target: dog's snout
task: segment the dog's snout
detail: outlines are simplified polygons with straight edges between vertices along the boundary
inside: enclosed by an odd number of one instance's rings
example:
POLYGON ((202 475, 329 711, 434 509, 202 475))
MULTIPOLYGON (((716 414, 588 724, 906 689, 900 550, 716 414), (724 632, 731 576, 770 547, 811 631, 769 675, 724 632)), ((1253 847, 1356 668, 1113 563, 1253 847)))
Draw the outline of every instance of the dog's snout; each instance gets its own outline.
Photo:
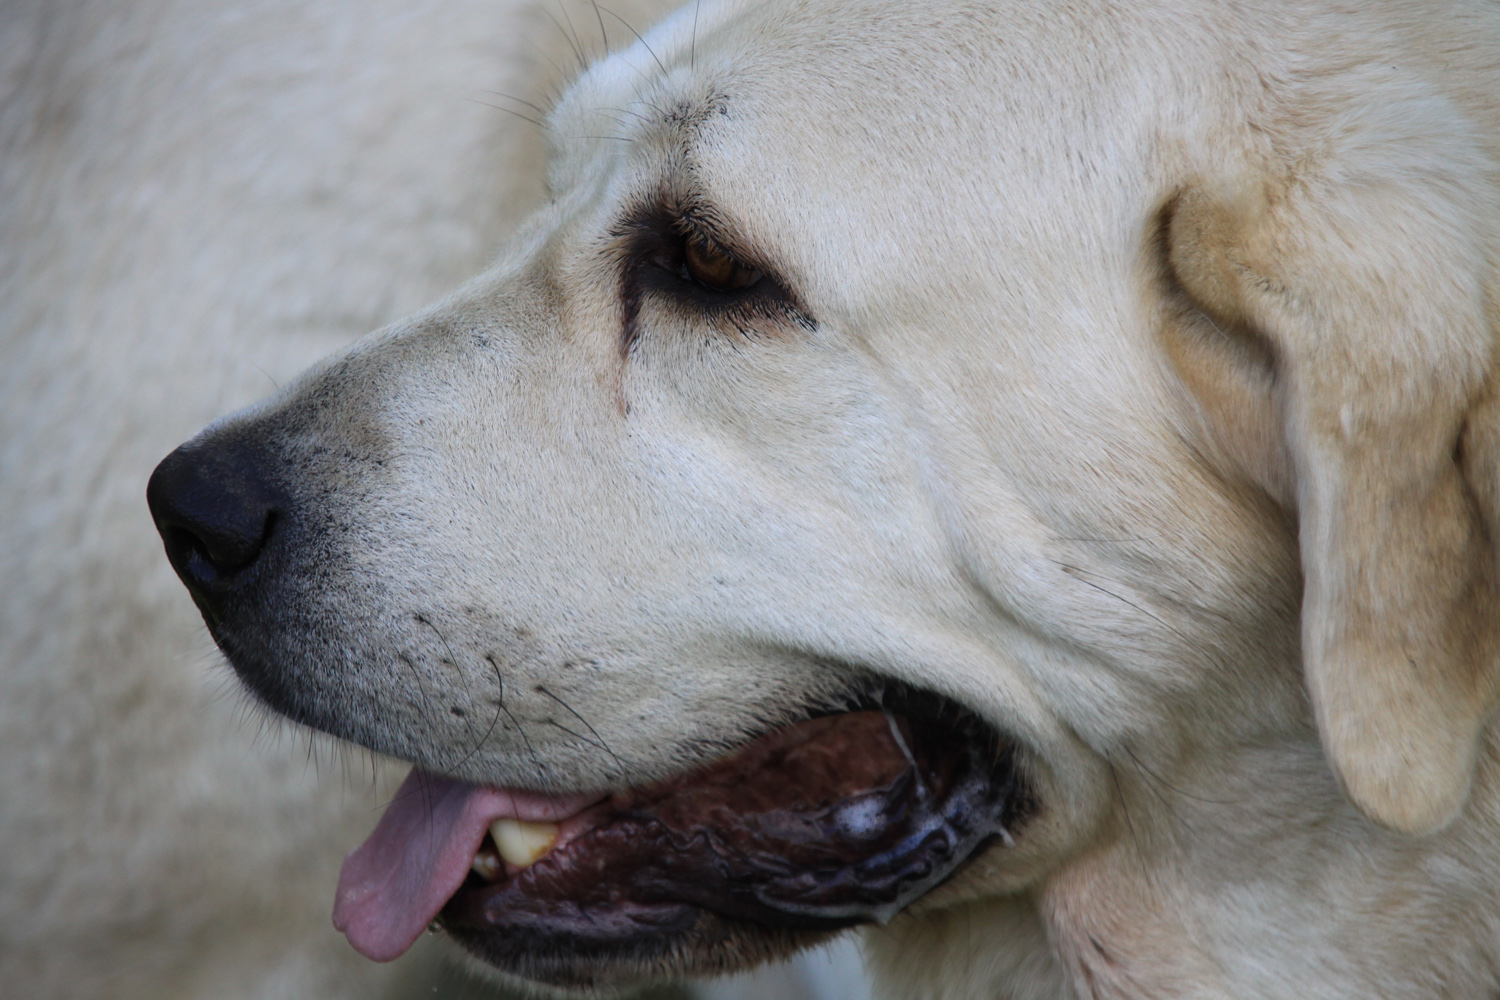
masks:
POLYGON ((260 456, 235 442, 210 440, 185 444, 166 457, 153 472, 147 487, 147 502, 173 568, 200 601, 212 601, 236 575, 252 565, 261 554, 286 508, 277 491, 268 484, 260 456))

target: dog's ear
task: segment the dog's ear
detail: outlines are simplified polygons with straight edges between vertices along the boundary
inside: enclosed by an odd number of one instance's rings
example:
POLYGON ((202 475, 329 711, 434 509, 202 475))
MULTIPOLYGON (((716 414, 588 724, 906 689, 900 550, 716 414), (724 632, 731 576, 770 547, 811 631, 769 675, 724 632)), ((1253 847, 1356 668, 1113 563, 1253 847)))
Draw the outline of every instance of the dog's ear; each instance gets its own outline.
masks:
POLYGON ((1170 263, 1181 286, 1212 319, 1256 332, 1271 349, 1277 417, 1292 470, 1304 585, 1301 631, 1305 677, 1326 752, 1351 801, 1377 822, 1408 833, 1432 832, 1452 820, 1467 798, 1481 735, 1496 701, 1500 626, 1495 543, 1500 539, 1500 404, 1492 400, 1500 255, 1493 230, 1500 218, 1495 170, 1448 107, 1374 124, 1348 120, 1286 167, 1223 185, 1199 184, 1180 193, 1166 228, 1170 263))

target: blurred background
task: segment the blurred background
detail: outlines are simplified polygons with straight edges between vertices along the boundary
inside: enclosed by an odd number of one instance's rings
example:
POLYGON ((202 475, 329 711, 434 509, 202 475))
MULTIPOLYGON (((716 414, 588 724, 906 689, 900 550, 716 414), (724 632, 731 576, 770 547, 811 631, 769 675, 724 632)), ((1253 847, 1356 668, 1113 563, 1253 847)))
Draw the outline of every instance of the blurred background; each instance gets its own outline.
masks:
MULTIPOLYGON (((497 997, 431 938, 389 967, 359 959, 328 922, 341 857, 369 832, 404 769, 293 730, 248 707, 162 554, 142 497, 153 465, 204 424, 268 394, 314 360, 419 307, 482 269, 513 227, 543 198, 541 144, 534 120, 580 63, 628 42, 661 14, 654 0, 612 2, 608 14, 572 0, 0 0, 0 977, 6 996, 122 1000, 497 997)), ((655 991, 656 998, 864 998, 868 993, 853 942, 751 976, 655 991)))

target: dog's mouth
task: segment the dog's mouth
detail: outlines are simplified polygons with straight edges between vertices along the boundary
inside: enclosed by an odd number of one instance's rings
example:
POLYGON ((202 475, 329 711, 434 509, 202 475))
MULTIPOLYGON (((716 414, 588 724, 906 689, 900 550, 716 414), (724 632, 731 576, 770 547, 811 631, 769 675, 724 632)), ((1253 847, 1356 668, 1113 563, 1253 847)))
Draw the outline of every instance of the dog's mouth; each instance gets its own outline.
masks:
POLYGON ((648 973, 708 973, 739 967, 861 922, 883 921, 954 874, 970 858, 992 841, 1008 842, 1028 807, 1012 746, 973 714, 938 696, 904 691, 882 696, 881 704, 810 718, 754 740, 726 758, 666 781, 612 795, 556 796, 468 785, 414 769, 370 838, 348 858, 341 876, 334 921, 359 951, 380 961, 396 958, 434 921, 478 957, 505 971, 560 985, 595 985, 648 973))

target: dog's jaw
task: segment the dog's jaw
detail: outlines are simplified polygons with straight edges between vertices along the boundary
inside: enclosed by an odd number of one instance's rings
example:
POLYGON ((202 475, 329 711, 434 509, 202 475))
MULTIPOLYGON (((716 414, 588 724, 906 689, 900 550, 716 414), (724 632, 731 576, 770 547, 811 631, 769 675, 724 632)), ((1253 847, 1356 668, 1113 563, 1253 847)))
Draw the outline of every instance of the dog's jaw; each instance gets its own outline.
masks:
POLYGON ((732 969, 743 956, 775 953, 855 924, 884 921, 952 876, 978 851, 991 843, 1010 844, 1034 808, 1012 751, 977 719, 930 696, 886 691, 887 707, 815 717, 754 741, 729 757, 666 782, 600 799, 590 794, 559 797, 467 785, 414 770, 369 841, 350 856, 341 879, 335 922, 360 952, 383 962, 402 954, 434 917, 470 951, 503 970, 563 986, 594 986, 628 981, 646 972, 669 975, 732 969), (498 871, 479 863, 491 848, 482 838, 497 820, 541 821, 552 834, 551 848, 498 871))

